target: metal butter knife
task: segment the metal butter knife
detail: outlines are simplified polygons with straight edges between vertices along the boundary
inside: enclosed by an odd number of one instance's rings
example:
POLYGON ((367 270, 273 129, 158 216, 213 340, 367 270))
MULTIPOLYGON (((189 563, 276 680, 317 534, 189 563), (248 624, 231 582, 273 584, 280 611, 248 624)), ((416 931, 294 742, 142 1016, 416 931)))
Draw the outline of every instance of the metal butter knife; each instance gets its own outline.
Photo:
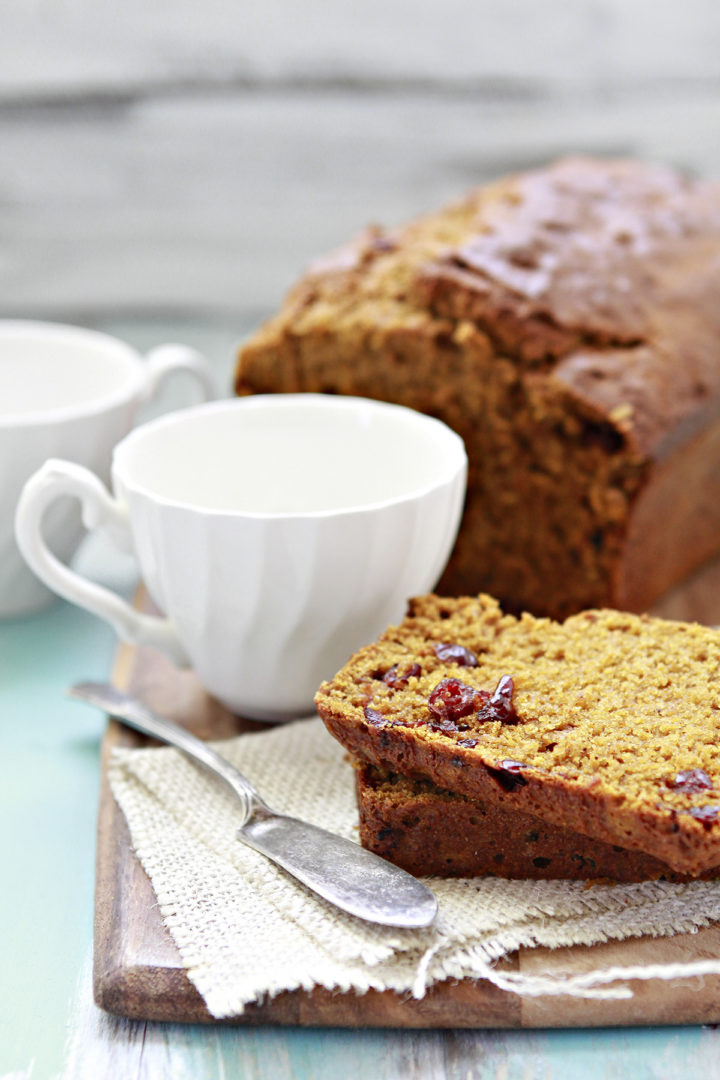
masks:
POLYGON ((180 726, 156 714, 141 702, 106 683, 83 682, 70 687, 69 694, 99 707, 138 731, 174 746, 224 781, 238 797, 242 823, 237 833, 238 839, 260 852, 337 907, 368 921, 398 927, 415 928, 429 926, 437 913, 437 901, 430 889, 408 873, 352 842, 301 820, 279 814, 269 808, 246 778, 208 745, 180 726))

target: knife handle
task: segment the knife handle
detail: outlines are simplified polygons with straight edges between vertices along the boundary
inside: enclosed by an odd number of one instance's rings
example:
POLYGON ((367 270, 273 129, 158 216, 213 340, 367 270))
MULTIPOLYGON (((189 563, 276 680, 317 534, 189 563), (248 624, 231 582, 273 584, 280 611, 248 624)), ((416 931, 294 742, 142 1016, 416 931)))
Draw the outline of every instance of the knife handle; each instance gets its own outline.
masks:
POLYGON ((107 684, 85 682, 71 688, 72 695, 97 705, 135 730, 155 738, 178 749, 224 781, 238 798, 241 805, 241 827, 258 811, 272 813, 250 782, 232 765, 217 753, 207 744, 179 725, 157 714, 137 699, 126 694, 107 684))

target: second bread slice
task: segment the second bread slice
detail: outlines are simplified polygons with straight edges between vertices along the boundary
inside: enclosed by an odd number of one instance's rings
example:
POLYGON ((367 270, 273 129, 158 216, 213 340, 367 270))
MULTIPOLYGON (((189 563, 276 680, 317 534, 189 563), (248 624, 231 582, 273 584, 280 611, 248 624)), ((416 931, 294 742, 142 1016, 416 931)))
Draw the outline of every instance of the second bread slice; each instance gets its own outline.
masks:
MULTIPOLYGON (((564 829, 519 811, 507 811, 442 789, 424 780, 411 780, 394 773, 384 773, 369 765, 358 765, 356 772, 356 789, 361 845, 417 876, 460 877, 494 876, 513 879, 562 879, 625 883, 660 879, 676 883, 691 880, 654 857, 638 851, 631 851, 564 829)), ((719 872, 712 869, 702 876, 715 877, 719 872)))

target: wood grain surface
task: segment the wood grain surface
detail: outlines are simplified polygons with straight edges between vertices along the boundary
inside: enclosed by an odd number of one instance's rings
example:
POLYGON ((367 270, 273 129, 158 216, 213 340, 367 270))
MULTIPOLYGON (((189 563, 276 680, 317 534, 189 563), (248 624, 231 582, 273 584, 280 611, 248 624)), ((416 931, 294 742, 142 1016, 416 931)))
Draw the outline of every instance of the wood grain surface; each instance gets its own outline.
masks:
MULTIPOLYGON (((284 993, 253 1007, 230 1023, 341 1027, 458 1028, 588 1027, 720 1022, 720 975, 701 979, 639 980, 631 984, 634 996, 629 1000, 592 1001, 562 997, 526 998, 499 990, 484 980, 439 983, 420 1001, 390 992, 370 992, 364 995, 334 993, 323 989, 284 993)), ((97 1004, 110 1013, 130 1018, 182 1022, 214 1022, 182 968, 178 952, 158 913, 152 888, 132 850, 124 818, 111 795, 106 777, 106 764, 114 746, 147 745, 148 741, 111 720, 103 744, 103 764, 98 833, 94 953, 94 991, 97 1004)), ((121 646, 114 671, 114 684, 140 697, 155 710, 184 725, 204 740, 224 738, 263 727, 237 718, 204 693, 192 672, 180 672, 154 650, 121 646)), ((586 947, 522 950, 502 962, 507 968, 527 974, 573 975, 600 966, 687 962, 720 957, 720 928, 714 926, 696 933, 657 939, 646 938, 586 947)), ((658 614, 713 624, 720 621, 720 560, 714 561, 658 605, 658 614)))
POLYGON ((713 0, 574 0, 469 3, 465 0, 366 0, 361 6, 349 0, 269 0, 257 5, 177 0, 165 10, 141 0, 111 6, 91 0, 56 3, 3 0, 0 20, 0 312, 87 322, 115 314, 231 317, 255 323, 272 312, 307 262, 375 220, 390 226, 455 198, 471 185, 572 152, 658 159, 700 173, 720 173, 720 93, 717 52, 720 8, 713 0))

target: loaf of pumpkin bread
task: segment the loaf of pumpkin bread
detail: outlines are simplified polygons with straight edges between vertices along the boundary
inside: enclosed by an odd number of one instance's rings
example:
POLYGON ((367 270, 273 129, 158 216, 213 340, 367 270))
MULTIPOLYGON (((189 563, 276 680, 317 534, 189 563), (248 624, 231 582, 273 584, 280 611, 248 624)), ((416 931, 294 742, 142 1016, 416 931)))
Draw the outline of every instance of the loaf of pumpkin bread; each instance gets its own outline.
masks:
MULTIPOLYGON (((366 764, 356 766, 356 790, 361 845, 417 876, 470 877, 490 875, 507 878, 631 882, 660 879, 676 883, 692 880, 688 875, 678 873, 653 856, 612 845, 548 823, 523 812, 507 810, 441 789, 425 780, 412 780, 395 773, 386 773, 366 764)), ((720 876, 720 868, 704 872, 703 877, 720 876)))
POLYGON ((451 596, 490 592, 509 610, 561 617, 592 606, 647 611, 658 597, 720 549, 720 187, 690 180, 669 169, 636 162, 570 159, 481 188, 444 210, 393 229, 372 228, 346 248, 316 264, 290 293, 282 309, 240 349, 235 381, 238 394, 311 391, 359 395, 401 403, 442 418, 464 438, 470 462, 466 509, 457 545, 438 591, 451 596))
POLYGON ((315 703, 329 731, 359 760, 413 779, 418 778, 505 812, 521 812, 600 841, 653 856, 679 873, 695 875, 720 865, 720 633, 707 627, 606 610, 589 610, 559 622, 524 614, 519 618, 503 613, 494 598, 484 596, 461 598, 428 596, 412 601, 407 619, 355 654, 334 678, 320 686, 315 703))

